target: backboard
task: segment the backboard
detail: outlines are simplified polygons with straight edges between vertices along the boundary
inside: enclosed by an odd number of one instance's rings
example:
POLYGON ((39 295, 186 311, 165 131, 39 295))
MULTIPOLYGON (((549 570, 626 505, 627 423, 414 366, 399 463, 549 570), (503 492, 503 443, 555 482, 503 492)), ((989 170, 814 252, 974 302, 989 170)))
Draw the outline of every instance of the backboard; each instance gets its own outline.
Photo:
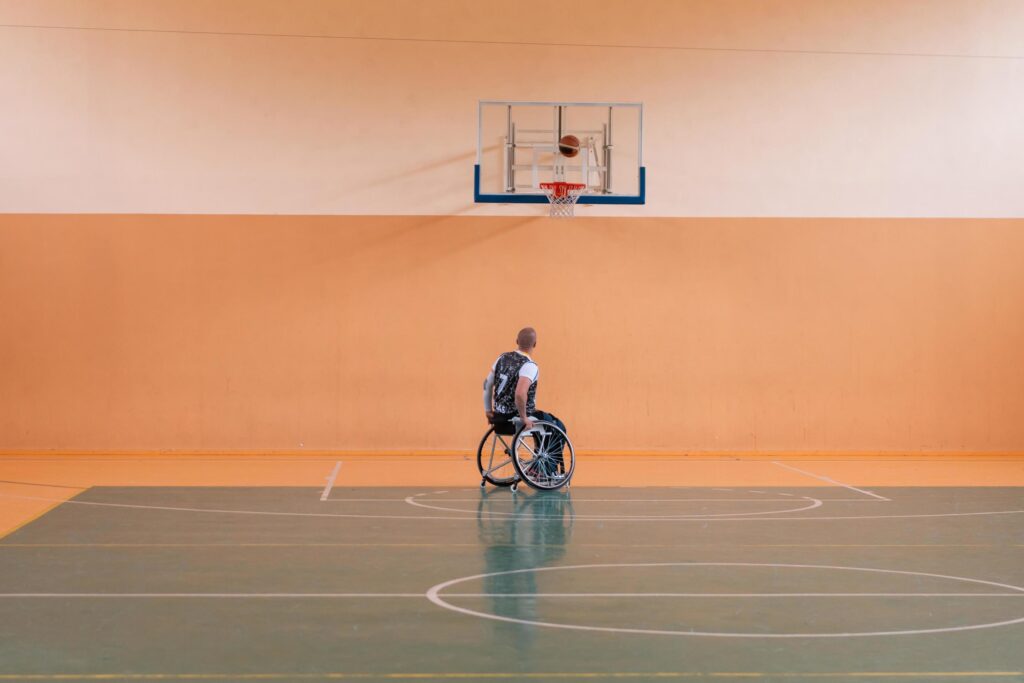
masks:
POLYGON ((548 200, 539 184, 547 182, 562 181, 585 184, 586 188, 579 200, 579 204, 645 204, 645 172, 642 155, 643 104, 637 103, 554 102, 479 101, 478 117, 477 163, 474 174, 474 198, 477 203, 544 203, 548 200), (568 156, 559 144, 563 136, 574 136, 579 141, 579 152, 568 156))

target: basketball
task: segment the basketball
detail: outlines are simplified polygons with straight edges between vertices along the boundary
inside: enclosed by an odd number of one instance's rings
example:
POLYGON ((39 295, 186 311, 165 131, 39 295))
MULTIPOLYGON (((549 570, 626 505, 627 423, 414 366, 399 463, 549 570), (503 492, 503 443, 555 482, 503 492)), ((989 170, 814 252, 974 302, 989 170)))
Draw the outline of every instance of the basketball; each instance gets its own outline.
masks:
POLYGON ((569 157, 574 157, 579 153, 580 145, 579 139, 573 135, 564 135, 559 141, 559 151, 562 156, 569 157))

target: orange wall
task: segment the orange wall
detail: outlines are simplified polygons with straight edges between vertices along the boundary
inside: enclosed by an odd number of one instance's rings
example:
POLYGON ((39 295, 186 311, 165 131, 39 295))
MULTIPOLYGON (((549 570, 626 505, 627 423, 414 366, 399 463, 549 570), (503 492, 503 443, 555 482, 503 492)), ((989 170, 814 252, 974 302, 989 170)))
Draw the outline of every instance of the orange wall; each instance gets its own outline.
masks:
POLYGON ((473 205, 471 191, 476 139, 476 104, 479 99, 644 101, 649 203, 646 207, 592 207, 587 215, 662 216, 793 216, 1024 217, 1021 161, 1024 151, 1024 3, 1019 0, 640 0, 340 0, 0 0, 0 55, 0 212, 375 214, 531 214, 517 206, 473 205), (550 78, 553 64, 570 75, 550 78))
POLYGON ((0 449, 466 449, 482 432, 480 385, 489 364, 525 323, 539 328, 540 404, 565 417, 582 448, 693 451, 1024 451, 1024 220, 666 219, 407 217, 0 215, 0 449))

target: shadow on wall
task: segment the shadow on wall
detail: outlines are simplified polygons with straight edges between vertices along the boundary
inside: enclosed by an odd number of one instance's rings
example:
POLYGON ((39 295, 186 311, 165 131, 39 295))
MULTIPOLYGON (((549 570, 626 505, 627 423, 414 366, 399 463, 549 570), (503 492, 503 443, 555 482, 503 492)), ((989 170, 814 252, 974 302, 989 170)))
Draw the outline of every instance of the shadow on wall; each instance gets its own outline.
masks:
POLYGON ((421 165, 415 168, 394 172, 378 178, 370 180, 363 184, 360 189, 366 189, 389 184, 398 184, 407 179, 420 174, 435 171, 440 168, 454 164, 464 164, 472 168, 472 162, 476 156, 475 150, 467 152, 421 165))
MULTIPOLYGON (((462 194, 471 200, 473 167, 476 156, 475 150, 462 153, 403 170, 398 168, 388 174, 346 187, 341 194, 321 195, 308 201, 311 207, 338 206, 367 194, 380 194, 380 201, 386 201, 385 195, 390 194, 394 198, 400 196, 402 200, 393 203, 405 207, 427 207, 439 197, 450 197, 462 194)), ((468 212, 475 204, 468 200, 465 206, 457 210, 445 209, 445 215, 459 215, 468 212)), ((484 151, 492 151, 497 148, 493 146, 484 151)), ((404 210, 403 215, 415 215, 404 210)))
MULTIPOLYGON (((451 221, 449 216, 424 217, 416 222, 404 221, 405 225, 372 240, 366 244, 360 256, 376 263, 386 264, 384 275, 400 273, 404 276, 413 275, 425 268, 447 263, 454 257, 464 252, 477 250, 487 243, 511 236, 521 228, 538 220, 534 217, 511 217, 498 223, 491 221, 484 223, 459 223, 454 231, 448 226, 441 230, 441 225, 451 221)), ((496 248, 494 255, 495 261, 501 258, 496 248)))

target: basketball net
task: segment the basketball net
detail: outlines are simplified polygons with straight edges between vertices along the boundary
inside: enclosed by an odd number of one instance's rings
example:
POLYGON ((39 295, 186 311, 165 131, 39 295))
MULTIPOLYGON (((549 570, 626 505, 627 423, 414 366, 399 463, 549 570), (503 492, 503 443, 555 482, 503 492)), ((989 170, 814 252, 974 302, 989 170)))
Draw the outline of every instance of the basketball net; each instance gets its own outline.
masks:
POLYGON ((582 183, 574 183, 559 181, 542 183, 540 187, 545 193, 550 203, 550 217, 573 217, 576 203, 587 186, 582 183))

